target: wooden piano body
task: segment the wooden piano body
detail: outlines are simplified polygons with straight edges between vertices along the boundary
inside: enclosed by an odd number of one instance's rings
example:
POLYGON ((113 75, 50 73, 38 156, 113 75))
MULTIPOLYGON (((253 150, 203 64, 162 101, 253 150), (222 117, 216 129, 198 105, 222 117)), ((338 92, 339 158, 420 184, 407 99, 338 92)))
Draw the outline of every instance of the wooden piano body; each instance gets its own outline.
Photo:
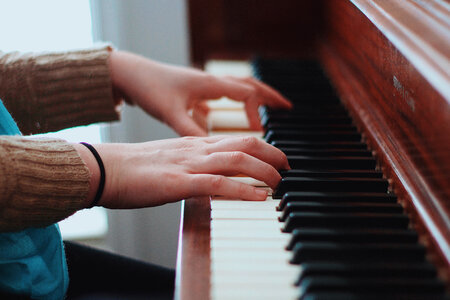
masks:
MULTIPOLYGON (((426 245, 428 258, 438 267, 439 275, 448 285, 450 274, 450 5, 446 0, 406 0, 398 1, 372 0, 289 1, 188 0, 191 29, 192 59, 194 64, 201 67, 207 59, 249 59, 255 54, 268 57, 315 58, 320 62, 370 148, 399 200, 409 215, 422 243, 426 245)), ((210 281, 210 200, 197 198, 184 201, 177 268, 176 297, 182 299, 209 299, 210 281)))

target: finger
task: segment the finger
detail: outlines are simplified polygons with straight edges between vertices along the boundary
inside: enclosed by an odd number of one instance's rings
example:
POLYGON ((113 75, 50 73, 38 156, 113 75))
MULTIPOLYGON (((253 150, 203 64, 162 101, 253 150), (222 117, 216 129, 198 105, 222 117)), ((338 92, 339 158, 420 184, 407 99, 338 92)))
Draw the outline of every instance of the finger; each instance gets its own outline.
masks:
POLYGON ((277 169, 290 169, 286 155, 282 151, 260 139, 250 136, 244 136, 232 137, 216 138, 215 142, 209 144, 207 148, 208 153, 221 152, 227 152, 238 151, 246 153, 268 163, 277 169))
POLYGON ((179 114, 174 113, 172 119, 168 122, 171 127, 179 134, 182 136, 207 136, 207 132, 203 129, 197 124, 195 122, 186 112, 182 113, 177 113, 179 114))
POLYGON ((199 91, 201 99, 217 99, 223 97, 227 97, 235 100, 240 101, 246 102, 251 96, 255 92, 255 88, 250 84, 246 83, 242 81, 238 81, 228 77, 220 77, 212 76, 208 83, 208 85, 202 86, 202 90, 199 91))
POLYGON ((219 195, 235 199, 259 201, 264 201, 267 197, 267 191, 239 182, 237 182, 220 175, 198 174, 191 176, 190 187, 191 185, 191 195, 195 196, 214 195, 219 195))
POLYGON ((233 152, 219 152, 208 155, 204 160, 198 161, 191 167, 193 173, 204 173, 231 176, 239 174, 244 174, 264 182, 270 187, 275 189, 281 179, 280 175, 274 167, 267 163, 245 153, 237 151, 233 152))
POLYGON ((263 129, 262 128, 258 110, 259 105, 255 99, 249 99, 246 103, 245 107, 245 111, 247 116, 250 128, 250 129, 258 131, 263 129))
POLYGON ((262 82, 256 79, 251 77, 248 77, 243 79, 244 81, 253 85, 257 87, 260 91, 260 96, 264 99, 262 104, 266 104, 272 107, 286 108, 288 109, 293 107, 292 103, 283 96, 277 91, 273 88, 262 82))
POLYGON ((208 131, 208 124, 207 117, 209 110, 209 109, 208 105, 204 102, 203 102, 196 104, 192 111, 192 118, 197 125, 203 129, 203 130, 208 131))

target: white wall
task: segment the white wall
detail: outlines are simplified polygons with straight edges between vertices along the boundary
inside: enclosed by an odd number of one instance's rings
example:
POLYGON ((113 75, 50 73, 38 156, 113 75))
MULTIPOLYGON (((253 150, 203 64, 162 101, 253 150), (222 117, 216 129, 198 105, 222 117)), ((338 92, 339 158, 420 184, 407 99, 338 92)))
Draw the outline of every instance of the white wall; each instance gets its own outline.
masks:
MULTIPOLYGON (((92 13, 94 32, 94 40, 110 41, 119 49, 134 52, 156 60, 183 65, 189 65, 187 22, 185 0, 91 0, 92 13)), ((180 205, 178 203, 160 207, 137 210, 117 210, 108 212, 109 230, 107 242, 114 251, 148 261, 171 267, 175 266, 179 225, 180 205)), ((133 107, 126 106, 122 114, 122 121, 107 127, 103 132, 104 141, 119 142, 141 142, 177 136, 172 130, 133 107)))

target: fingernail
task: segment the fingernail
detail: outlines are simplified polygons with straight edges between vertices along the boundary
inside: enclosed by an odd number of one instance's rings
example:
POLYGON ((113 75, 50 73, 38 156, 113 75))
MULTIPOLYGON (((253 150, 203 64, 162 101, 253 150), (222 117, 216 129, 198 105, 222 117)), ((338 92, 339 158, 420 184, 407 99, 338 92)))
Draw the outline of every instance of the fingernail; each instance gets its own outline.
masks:
POLYGON ((265 200, 267 198, 267 194, 268 194, 266 190, 260 189, 255 189, 255 194, 256 192, 257 197, 263 200, 265 200))

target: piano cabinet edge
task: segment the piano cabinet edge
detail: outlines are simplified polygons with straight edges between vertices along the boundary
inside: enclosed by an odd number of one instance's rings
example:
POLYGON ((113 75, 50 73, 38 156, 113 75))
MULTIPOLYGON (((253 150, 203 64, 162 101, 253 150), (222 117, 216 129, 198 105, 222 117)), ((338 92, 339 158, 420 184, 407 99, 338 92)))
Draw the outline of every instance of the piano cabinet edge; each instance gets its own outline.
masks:
MULTIPOLYGON (((412 221, 413 225, 418 232, 422 243, 426 245, 429 257, 438 268, 440 276, 450 288, 450 229, 448 225, 450 214, 448 199, 450 189, 446 181, 445 170, 450 164, 448 156, 442 155, 443 149, 449 149, 450 119, 450 106, 447 100, 440 94, 441 88, 436 89, 414 65, 405 53, 422 53, 422 60, 433 61, 434 57, 421 51, 419 42, 405 43, 400 51, 392 42, 406 37, 401 36, 385 35, 386 31, 397 32, 398 20, 389 23, 379 17, 377 9, 372 9, 368 3, 357 0, 352 0, 353 4, 347 1, 329 1, 326 15, 328 23, 323 40, 318 49, 319 59, 342 100, 369 146, 374 151, 379 164, 412 221), (363 13, 354 3, 364 4, 366 9, 363 13), (412 104, 410 98, 403 97, 408 94, 414 98, 412 104)), ((423 43, 433 44, 439 52, 445 53, 446 43, 444 39, 450 35, 450 29, 446 28, 434 28, 433 37, 424 37, 423 43), (434 44, 436 35, 442 44, 434 44)), ((428 27, 434 22, 425 22, 422 26, 416 17, 405 10, 394 14, 403 14, 402 23, 415 28, 428 27)), ((407 1, 401 3, 407 7, 413 2, 407 1)), ((448 78, 444 76, 440 82, 448 82, 448 78)), ((430 18, 438 17, 430 14, 430 18)), ((437 66, 436 74, 440 73, 437 66)))
POLYGON ((175 299, 188 300, 197 300, 210 299, 210 235, 211 201, 210 197, 194 197, 182 201, 182 206, 178 249, 175 288, 175 299))
POLYGON ((437 211, 436 202, 442 202, 446 199, 429 199, 434 197, 426 194, 424 187, 419 185, 422 181, 419 175, 414 172, 414 167, 409 159, 403 156, 402 149, 392 143, 392 136, 389 136, 389 130, 377 123, 377 113, 373 111, 370 105, 369 95, 358 86, 357 77, 352 77, 356 74, 351 74, 350 68, 341 61, 337 54, 330 50, 328 45, 323 45, 321 51, 322 63, 328 75, 331 79, 341 98, 348 110, 360 132, 363 132, 363 136, 369 147, 375 154, 378 163, 389 182, 391 187, 398 197, 400 202, 412 220, 413 226, 419 234, 420 240, 427 248, 427 254, 430 260, 436 265, 440 277, 446 282, 447 288, 449 288, 450 272, 450 254, 448 250, 450 237, 448 233, 449 229, 446 225, 446 218, 441 216, 446 212, 437 211))

